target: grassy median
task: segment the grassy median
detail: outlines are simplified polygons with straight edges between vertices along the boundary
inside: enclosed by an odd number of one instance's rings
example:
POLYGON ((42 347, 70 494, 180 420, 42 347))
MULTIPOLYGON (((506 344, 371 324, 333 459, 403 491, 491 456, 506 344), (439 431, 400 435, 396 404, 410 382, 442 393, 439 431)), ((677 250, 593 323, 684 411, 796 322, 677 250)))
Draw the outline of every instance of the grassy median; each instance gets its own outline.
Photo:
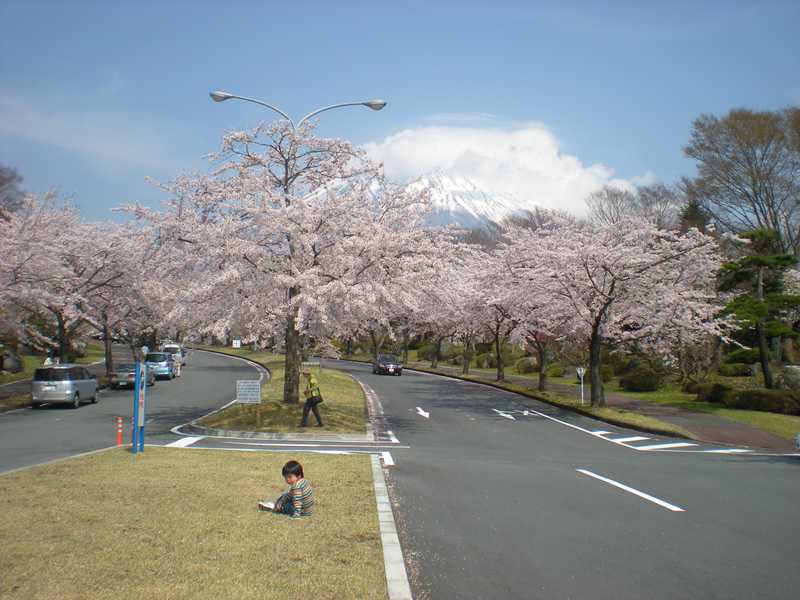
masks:
MULTIPOLYGON (((302 391, 304 382, 301 378, 301 403, 297 405, 288 405, 282 402, 284 375, 284 356, 262 352, 254 352, 244 349, 213 349, 255 360, 263 364, 270 370, 271 379, 262 386, 262 401, 260 406, 237 404, 201 420, 200 425, 207 427, 232 430, 273 432, 280 433, 304 431, 299 425, 302 415, 303 398, 302 391)), ((359 384, 350 376, 342 372, 327 368, 319 370, 315 369, 324 401, 319 407, 324 424, 320 431, 331 433, 365 433, 367 418, 365 396, 359 384)), ((309 414, 309 427, 316 424, 313 414, 309 414)))
POLYGON ((46 466, 0 476, 0 599, 114 600, 124 598, 156 598, 160 600, 237 598, 260 600, 293 598, 336 599, 386 599, 386 588, 370 461, 366 456, 289 455, 282 453, 249 453, 148 447, 136 460, 124 450, 113 450, 46 466), (288 458, 300 459, 315 490, 317 504, 314 516, 297 520, 255 510, 257 500, 276 497, 284 488, 279 469, 288 458))

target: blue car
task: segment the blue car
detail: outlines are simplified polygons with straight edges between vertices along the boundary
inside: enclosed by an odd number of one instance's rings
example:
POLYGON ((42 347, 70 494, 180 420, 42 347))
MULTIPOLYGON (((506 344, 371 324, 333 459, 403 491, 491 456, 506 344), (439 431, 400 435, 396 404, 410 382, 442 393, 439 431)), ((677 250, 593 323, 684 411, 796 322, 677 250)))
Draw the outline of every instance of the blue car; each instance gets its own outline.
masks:
POLYGON ((164 352, 151 352, 146 355, 145 361, 148 371, 152 371, 156 378, 174 379, 176 375, 175 363, 171 354, 164 352))

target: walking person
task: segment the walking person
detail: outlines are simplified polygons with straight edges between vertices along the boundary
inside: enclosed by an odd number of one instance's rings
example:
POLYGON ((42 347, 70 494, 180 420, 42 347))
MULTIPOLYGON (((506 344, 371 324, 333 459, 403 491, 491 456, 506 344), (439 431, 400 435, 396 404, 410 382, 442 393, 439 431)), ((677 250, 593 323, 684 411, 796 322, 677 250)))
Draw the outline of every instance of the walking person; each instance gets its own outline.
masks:
POLYGON ((310 367, 305 367, 302 372, 306 380, 306 386, 304 391, 305 401, 300 427, 306 427, 307 425, 309 411, 312 411, 317 421, 317 426, 322 428, 323 424, 319 410, 318 405, 323 402, 317 379, 311 372, 310 367))

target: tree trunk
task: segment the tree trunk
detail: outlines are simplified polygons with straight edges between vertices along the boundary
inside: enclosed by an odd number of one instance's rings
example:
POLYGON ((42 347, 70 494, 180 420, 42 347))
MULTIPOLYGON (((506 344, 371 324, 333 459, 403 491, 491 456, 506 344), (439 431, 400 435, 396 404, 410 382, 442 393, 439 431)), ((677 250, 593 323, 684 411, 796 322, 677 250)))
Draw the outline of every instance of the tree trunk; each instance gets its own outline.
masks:
POLYGON ((107 315, 103 312, 102 319, 102 333, 104 342, 105 366, 106 376, 110 378, 111 373, 113 369, 113 364, 112 343, 110 331, 109 331, 107 315))
POLYGON ((434 351, 431 358, 431 369, 437 369, 441 351, 442 338, 436 338, 434 345, 434 351))
MULTIPOLYGON (((283 398, 283 402, 287 404, 299 404, 299 386, 301 362, 300 349, 300 334, 296 327, 297 313, 297 309, 293 307, 290 310, 290 317, 286 326, 285 341, 285 364, 283 398)), ((289 293, 290 301, 298 292, 297 288, 290 288, 289 293)))
POLYGON ((462 374, 469 374, 469 370, 472 357, 472 342, 471 337, 464 337, 464 347, 462 369, 462 374))
POLYGON ((346 343, 345 354, 348 356, 352 356, 352 338, 348 337, 346 341, 346 343))
MULTIPOLYGON (((768 389, 774 389, 774 383, 770 363, 770 358, 765 326, 765 319, 759 319, 756 324, 756 329, 758 338, 759 358, 764 378, 765 387, 768 389)), ((762 303, 764 299, 763 286, 763 267, 759 267, 757 275, 757 286, 756 284, 757 299, 762 303)))
POLYGON ((69 344, 67 337, 64 320, 62 316, 59 312, 55 312, 57 324, 57 339, 59 347, 59 358, 60 362, 65 363, 69 362, 69 344))
POLYGON ((591 402, 591 406, 605 407, 606 405, 600 366, 601 366, 601 341, 600 324, 597 320, 593 326, 590 342, 590 362, 589 366, 590 374, 591 402))
POLYGON ((370 330, 370 337, 372 342, 373 354, 373 360, 377 362, 380 349, 378 338, 373 330, 370 330))
POLYGON ((548 358, 547 347, 537 343, 537 352, 539 364, 538 389, 540 391, 546 391, 547 381, 547 376, 548 358))
POLYGON ((497 381, 504 381, 504 366, 502 354, 502 337, 497 333, 494 337, 495 345, 496 358, 497 370, 497 381))
POLYGON ((409 349, 409 338, 407 334, 403 339, 403 343, 402 360, 404 364, 408 363, 409 349))

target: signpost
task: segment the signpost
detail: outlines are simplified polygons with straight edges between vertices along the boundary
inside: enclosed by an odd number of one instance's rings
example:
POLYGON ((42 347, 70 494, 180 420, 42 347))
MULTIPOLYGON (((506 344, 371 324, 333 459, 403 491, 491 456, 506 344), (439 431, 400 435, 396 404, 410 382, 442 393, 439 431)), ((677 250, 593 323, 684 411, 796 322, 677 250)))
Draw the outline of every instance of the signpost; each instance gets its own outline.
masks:
POLYGON ((577 373, 577 374, 580 379, 580 405, 583 406, 584 404, 584 382, 585 368, 581 366, 575 368, 577 373))
POLYGON ((241 348, 241 340, 239 339, 233 339, 232 344, 232 348, 237 349, 241 348))
POLYGON ((236 395, 236 402, 242 404, 261 404, 261 380, 237 380, 236 385, 237 394, 236 395))
POLYGON ((146 404, 147 370, 145 358, 150 349, 146 346, 143 346, 136 365, 134 392, 133 413, 132 452, 134 454, 144 451, 145 422, 146 404))

